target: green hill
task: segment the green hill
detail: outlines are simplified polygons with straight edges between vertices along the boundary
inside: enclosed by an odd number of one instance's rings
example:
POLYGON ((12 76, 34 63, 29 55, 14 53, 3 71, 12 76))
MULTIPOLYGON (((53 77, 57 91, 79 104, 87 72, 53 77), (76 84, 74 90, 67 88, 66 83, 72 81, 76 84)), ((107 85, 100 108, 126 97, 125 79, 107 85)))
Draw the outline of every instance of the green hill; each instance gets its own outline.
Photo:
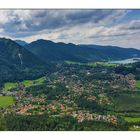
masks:
POLYGON ((36 56, 30 52, 26 49, 22 47, 15 42, 9 39, 4 38, 0 38, 0 84, 7 81, 12 81, 26 79, 30 78, 29 79, 40 76, 44 73, 46 67, 44 62, 41 60, 36 56))

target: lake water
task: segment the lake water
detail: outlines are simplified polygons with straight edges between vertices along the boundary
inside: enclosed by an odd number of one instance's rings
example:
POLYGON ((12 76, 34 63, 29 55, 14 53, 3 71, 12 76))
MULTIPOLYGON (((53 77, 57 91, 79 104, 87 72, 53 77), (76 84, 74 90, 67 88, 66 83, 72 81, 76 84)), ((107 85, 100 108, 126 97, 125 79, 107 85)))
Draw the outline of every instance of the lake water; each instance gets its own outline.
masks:
POLYGON ((108 63, 113 64, 127 64, 136 62, 140 61, 140 58, 129 58, 131 59, 127 59, 115 61, 108 61, 108 63))

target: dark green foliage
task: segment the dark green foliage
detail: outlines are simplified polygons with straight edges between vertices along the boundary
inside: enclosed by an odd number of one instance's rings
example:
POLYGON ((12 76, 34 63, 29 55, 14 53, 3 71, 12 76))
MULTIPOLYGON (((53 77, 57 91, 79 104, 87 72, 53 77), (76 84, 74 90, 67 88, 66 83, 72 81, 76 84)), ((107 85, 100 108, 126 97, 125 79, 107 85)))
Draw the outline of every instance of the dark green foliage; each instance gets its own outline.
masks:
POLYGON ((104 58, 104 59, 111 60, 115 60, 113 59, 118 60, 125 59, 135 57, 137 56, 138 58, 140 55, 140 54, 139 50, 131 48, 123 48, 115 46, 108 46, 92 45, 80 45, 84 47, 88 47, 94 49, 96 52, 97 50, 96 54, 104 58))
POLYGON ((45 84, 41 84, 39 85, 31 86, 26 88, 26 91, 33 94, 35 96, 36 96, 40 94, 46 93, 46 88, 45 84))
POLYGON ((119 66, 115 68, 115 72, 121 74, 126 75, 130 73, 134 74, 136 79, 139 80, 140 78, 140 62, 136 62, 136 63, 131 64, 131 67, 127 67, 123 65, 119 66))
POLYGON ((80 107, 85 109, 86 110, 90 110, 94 112, 100 113, 101 114, 105 112, 106 110, 105 111, 105 106, 103 106, 99 105, 96 101, 93 102, 92 100, 91 102, 82 97, 81 97, 77 100, 76 101, 77 105, 80 107))
POLYGON ((140 51, 135 49, 129 49, 111 46, 107 46, 89 45, 77 45, 69 43, 70 44, 60 43, 53 43, 55 42, 40 39, 40 40, 35 41, 25 46, 25 47, 40 58, 44 61, 64 61, 66 60, 80 62, 84 62, 104 60, 119 60, 133 57, 135 53, 138 56, 140 56, 140 51))
POLYGON ((2 114, 0 114, 0 131, 2 131, 6 130, 6 123, 4 118, 2 114))
POLYGON ((6 117, 6 121, 7 129, 11 131, 11 130, 14 131, 57 131, 72 130, 70 131, 75 130, 75 126, 77 123, 77 121, 73 118, 69 116, 57 117, 51 117, 45 114, 46 115, 38 116, 30 116, 14 115, 9 115, 6 117))
POLYGON ((54 98, 55 100, 57 96, 64 96, 68 94, 68 90, 66 88, 63 84, 57 84, 55 88, 47 88, 47 95, 48 99, 54 100, 54 98))
POLYGON ((77 129, 79 131, 124 131, 128 130, 128 127, 124 121, 123 121, 119 124, 118 125, 114 125, 110 123, 106 122, 101 122, 89 121, 85 121, 83 122, 78 124, 77 129))
POLYGON ((112 130, 110 131, 117 130, 117 131, 124 130, 128 130, 128 126, 126 124, 123 120, 120 120, 118 125, 114 125, 110 123, 104 122, 86 121, 79 123, 72 117, 68 116, 58 117, 51 117, 46 114, 45 115, 39 116, 30 116, 12 115, 8 115, 6 118, 6 125, 8 130, 11 131, 95 131, 93 130, 100 131, 107 131, 112 130))
POLYGON ((113 98, 115 106, 115 111, 118 112, 126 112, 131 113, 129 112, 134 113, 140 113, 140 103, 139 105, 140 98, 139 94, 136 94, 132 93, 134 94, 129 94, 121 93, 121 90, 120 92, 117 96, 113 98))
POLYGON ((0 83, 2 86, 2 83, 9 81, 18 81, 26 79, 30 79, 39 77, 44 74, 47 70, 49 70, 48 66, 42 61, 37 57, 26 49, 22 47, 13 41, 9 39, 1 38, 0 39, 0 83), (19 59, 19 54, 21 55, 22 63, 21 62, 20 57, 19 59))

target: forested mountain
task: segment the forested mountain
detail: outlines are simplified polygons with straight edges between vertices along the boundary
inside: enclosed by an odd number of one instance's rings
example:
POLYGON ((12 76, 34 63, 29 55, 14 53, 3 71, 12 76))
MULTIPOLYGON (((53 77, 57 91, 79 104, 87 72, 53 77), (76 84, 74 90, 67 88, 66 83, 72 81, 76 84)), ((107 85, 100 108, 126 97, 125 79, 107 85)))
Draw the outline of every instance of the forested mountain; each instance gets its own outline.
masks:
POLYGON ((101 55, 102 54, 103 56, 103 54, 107 56, 111 59, 119 60, 124 59, 135 57, 139 57, 140 55, 140 50, 132 48, 125 48, 114 46, 109 46, 93 45, 81 45, 79 46, 92 48, 99 51, 101 55))
POLYGON ((51 71, 55 69, 51 62, 55 62, 55 64, 67 60, 71 61, 84 62, 107 60, 115 60, 129 58, 136 56, 134 57, 139 57, 140 55, 140 51, 135 49, 130 49, 110 46, 88 45, 76 45, 71 43, 67 43, 69 44, 58 42, 60 43, 55 43, 51 41, 41 39, 25 45, 24 47, 12 40, 4 38, 0 38, 0 82, 2 83, 6 81, 10 81, 26 79, 31 79, 35 77, 39 76, 46 72, 46 68, 51 70, 51 71))
POLYGON ((15 42, 9 39, 1 38, 0 39, 0 83, 2 83, 5 81, 11 81, 19 79, 19 80, 22 79, 29 77, 33 77, 38 75, 39 76, 44 70, 40 68, 42 67, 45 67, 45 65, 43 61, 42 61, 36 56, 15 42))
POLYGON ((103 60, 116 60, 125 59, 133 57, 139 57, 140 55, 140 50, 128 48, 123 48, 111 46, 90 45, 77 45, 70 43, 67 44, 59 42, 60 43, 55 43, 51 41, 47 40, 43 40, 42 39, 35 41, 30 43, 30 44, 25 45, 25 47, 40 58, 45 61, 63 61, 67 60, 72 61, 85 62, 103 60))
POLYGON ((39 58, 38 60, 38 57, 33 54, 26 49, 22 47, 18 44, 15 42, 9 39, 7 39, 1 38, 0 41, 0 60, 1 58, 4 62, 5 60, 7 64, 8 63, 20 66, 22 65, 26 67, 26 66, 29 67, 43 63, 39 58))

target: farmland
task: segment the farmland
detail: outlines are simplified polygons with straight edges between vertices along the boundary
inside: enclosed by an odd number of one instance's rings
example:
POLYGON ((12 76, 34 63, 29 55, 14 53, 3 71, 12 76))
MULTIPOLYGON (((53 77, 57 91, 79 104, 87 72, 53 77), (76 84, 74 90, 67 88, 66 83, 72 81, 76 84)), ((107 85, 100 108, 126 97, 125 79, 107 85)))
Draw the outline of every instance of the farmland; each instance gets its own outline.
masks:
POLYGON ((12 96, 0 96, 0 107, 7 107, 13 104, 14 104, 14 100, 12 96))
POLYGON ((137 80, 136 83, 136 87, 139 88, 140 88, 140 80, 137 80))
MULTIPOLYGON (((41 84, 45 81, 45 77, 43 77, 33 80, 25 80, 21 82, 20 83, 24 85, 26 87, 28 87, 41 84)), ((9 82, 5 83, 3 87, 3 91, 7 91, 12 89, 16 89, 18 87, 18 83, 17 82, 13 83, 15 82, 9 82)))
POLYGON ((133 117, 135 118, 129 117, 125 117, 125 120, 128 122, 140 122, 140 117, 137 118, 133 117))
POLYGON ((26 87, 28 87, 41 84, 45 81, 45 77, 41 77, 41 78, 34 80, 25 80, 22 82, 21 83, 26 87))
POLYGON ((17 83, 7 82, 6 84, 5 82, 3 89, 5 91, 9 91, 7 90, 13 89, 17 87, 17 83))

